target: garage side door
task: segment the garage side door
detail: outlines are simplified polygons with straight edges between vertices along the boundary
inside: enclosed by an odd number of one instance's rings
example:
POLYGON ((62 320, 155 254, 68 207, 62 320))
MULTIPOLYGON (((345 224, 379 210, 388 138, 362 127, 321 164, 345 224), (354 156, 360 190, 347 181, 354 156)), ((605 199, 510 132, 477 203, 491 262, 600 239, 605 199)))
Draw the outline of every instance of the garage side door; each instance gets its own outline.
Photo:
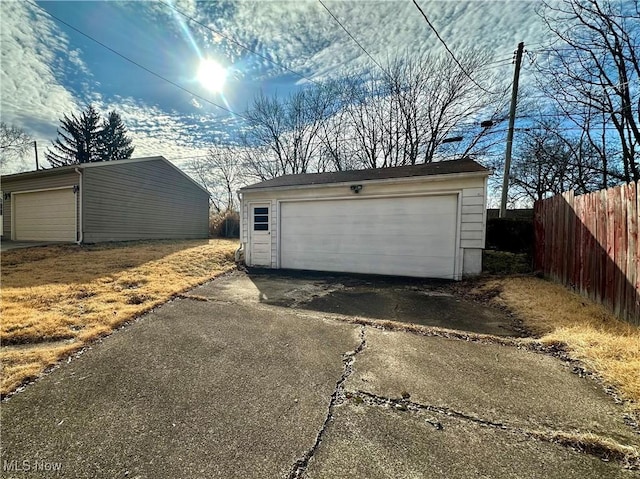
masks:
POLYGON ((13 195, 12 200, 14 204, 14 240, 29 241, 58 241, 71 242, 76 240, 75 196, 72 188, 65 188, 56 190, 27 193, 17 193, 13 195))
POLYGON ((281 204, 280 266, 283 268, 440 278, 454 278, 455 272, 457 195, 438 196, 287 202, 281 204))

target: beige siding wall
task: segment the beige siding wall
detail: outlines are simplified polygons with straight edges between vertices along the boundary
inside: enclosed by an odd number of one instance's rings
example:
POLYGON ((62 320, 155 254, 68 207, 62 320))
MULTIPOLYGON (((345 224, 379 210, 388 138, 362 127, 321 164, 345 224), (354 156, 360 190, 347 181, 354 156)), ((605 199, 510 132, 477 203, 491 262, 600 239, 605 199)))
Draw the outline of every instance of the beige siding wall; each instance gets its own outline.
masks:
MULTIPOLYGON (((464 274, 476 274, 481 272, 478 267, 477 255, 485 246, 486 212, 486 176, 458 177, 454 175, 444 175, 440 177, 431 177, 409 178, 375 182, 360 181, 355 183, 364 185, 358 197, 371 197, 409 195, 422 195, 452 193, 457 193, 461 199, 460 212, 460 247, 465 267, 464 274), (465 250, 469 250, 469 257, 464 261, 465 250)), ((278 221, 279 215, 278 206, 280 200, 299 199, 308 199, 348 198, 356 195, 350 190, 350 184, 346 184, 276 189, 265 191, 256 190, 243 192, 241 231, 240 237, 246 252, 249 246, 249 202, 270 202, 271 206, 272 255, 271 262, 273 268, 278 268, 279 243, 278 221)))
MULTIPOLYGON (((51 189, 79 185, 79 175, 74 171, 68 171, 60 174, 49 175, 43 178, 26 178, 2 181, 0 188, 4 194, 15 192, 33 191, 51 189)), ((4 200, 3 213, 3 238, 11 239, 12 227, 12 207, 10 195, 8 199, 4 200)), ((79 195, 76 195, 76 201, 79 201, 79 195)))
POLYGON ((172 166, 161 160, 126 162, 97 167, 88 167, 84 170, 83 187, 83 229, 85 242, 118 241, 140 239, 206 238, 208 234, 208 194, 197 186, 172 166))

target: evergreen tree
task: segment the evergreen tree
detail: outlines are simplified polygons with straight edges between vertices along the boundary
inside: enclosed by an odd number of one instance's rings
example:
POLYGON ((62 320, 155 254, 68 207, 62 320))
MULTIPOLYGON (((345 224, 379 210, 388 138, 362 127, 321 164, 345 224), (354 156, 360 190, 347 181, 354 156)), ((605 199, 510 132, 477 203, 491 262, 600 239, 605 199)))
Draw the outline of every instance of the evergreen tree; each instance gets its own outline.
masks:
POLYGON ((114 111, 110 112, 105 120, 101 120, 100 113, 91 104, 78 117, 74 114, 64 116, 58 129, 58 138, 52 142, 52 147, 48 149, 45 155, 50 164, 54 167, 76 164, 103 161, 125 159, 130 158, 134 149, 131 145, 131 139, 127 137, 125 127, 119 115, 114 111))
POLYGON ((47 151, 45 155, 50 164, 54 167, 62 166, 71 164, 86 163, 100 160, 98 152, 98 140, 100 133, 100 115, 92 105, 88 105, 87 110, 76 116, 75 114, 65 115, 61 121, 61 127, 57 129, 58 134, 58 138, 52 142, 52 148, 47 151))
POLYGON ((111 111, 103 122, 100 137, 99 151, 101 160, 106 161, 126 159, 130 158, 134 150, 134 146, 131 146, 132 140, 127 136, 126 128, 123 123, 119 114, 115 111, 111 111))

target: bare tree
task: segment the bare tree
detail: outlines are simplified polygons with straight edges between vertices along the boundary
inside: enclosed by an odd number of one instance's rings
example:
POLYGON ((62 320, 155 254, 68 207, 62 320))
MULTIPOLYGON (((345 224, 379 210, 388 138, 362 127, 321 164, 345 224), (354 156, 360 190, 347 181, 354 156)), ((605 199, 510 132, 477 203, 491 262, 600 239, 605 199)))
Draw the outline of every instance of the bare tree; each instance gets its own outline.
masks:
MULTIPOLYGON (((391 63, 388 69, 389 74, 381 78, 386 82, 393 100, 393 104, 397 105, 400 135, 396 146, 398 150, 396 164, 428 163, 436 159, 436 152, 445 139, 459 132, 470 119, 483 115, 483 119, 494 119, 504 107, 507 91, 498 89, 494 84, 494 91, 489 93, 481 92, 472 77, 480 77, 478 73, 488 60, 487 55, 472 49, 468 49, 460 52, 457 56, 465 71, 449 56, 435 56, 427 53, 419 57, 405 57, 397 59, 391 63)), ((474 138, 484 136, 485 130, 480 129, 473 131, 467 130, 466 134, 474 138)), ((467 142, 468 149, 467 153, 471 153, 479 138, 467 142)))
MULTIPOLYGON (((437 151, 448 136, 465 128, 465 122, 482 115, 483 119, 497 118, 506 103, 507 90, 489 94, 482 92, 471 78, 487 61, 486 55, 469 50, 457 55, 465 71, 450 57, 426 54, 416 58, 407 56, 395 60, 378 76, 358 76, 308 87, 282 99, 258 95, 246 115, 250 124, 243 141, 244 146, 243 161, 252 177, 262 180, 285 174, 345 169, 387 167, 429 162, 438 159, 437 151)), ((486 151, 491 143, 484 140, 486 128, 466 129, 464 147, 459 151, 465 155, 486 151)))
POLYGON ((213 147, 208 150, 206 157, 202 158, 195 158, 187 163, 185 169, 195 177, 211 194, 211 204, 217 213, 223 213, 229 211, 237 211, 238 206, 236 196, 237 191, 244 183, 242 156, 238 149, 233 147, 213 147))
POLYGON ((221 198, 220 201, 224 206, 227 211, 236 211, 238 206, 236 202, 236 191, 241 186, 242 170, 242 165, 238 162, 238 158, 231 148, 210 148, 206 160, 212 173, 214 180, 217 184, 216 191, 220 191, 221 198))
POLYGON ((620 169, 624 181, 640 180, 640 87, 640 58, 638 52, 640 41, 640 17, 638 0, 622 2, 612 2, 600 0, 563 0, 558 2, 545 2, 540 14, 551 31, 559 41, 549 48, 549 63, 539 68, 546 92, 555 99, 558 109, 583 132, 593 151, 599 154, 601 165, 602 185, 609 185, 610 175, 620 169), (618 146, 614 156, 610 158, 614 142, 618 146))
POLYGON ((283 174, 302 173, 315 170, 317 158, 321 147, 320 132, 325 120, 333 112, 332 107, 336 102, 330 88, 321 86, 298 91, 282 101, 279 97, 268 98, 263 94, 258 95, 246 115, 249 119, 249 128, 244 138, 244 147, 255 148, 256 152, 248 154, 246 158, 247 166, 255 176, 266 178, 283 174), (273 159, 273 165, 264 164, 273 159))
POLYGON ((439 158, 438 151, 450 135, 465 133, 464 147, 457 152, 463 156, 487 150, 488 142, 480 142, 488 130, 482 128, 468 129, 469 120, 480 116, 484 119, 498 119, 506 104, 506 91, 497 91, 492 94, 481 93, 474 81, 470 79, 468 73, 474 74, 487 62, 486 55, 470 50, 458 55, 465 72, 449 57, 427 54, 417 57, 404 56, 391 61, 383 74, 371 79, 362 79, 358 85, 351 89, 354 93, 351 103, 346 107, 351 121, 350 130, 358 148, 356 155, 362 167, 385 167, 430 162, 439 158))
POLYGON ((352 77, 346 77, 340 80, 334 80, 322 86, 332 98, 330 105, 326 112, 324 120, 319 123, 318 138, 320 145, 317 163, 317 171, 341 171, 357 168, 357 163, 354 159, 354 142, 348 108, 353 102, 358 92, 359 80, 352 77))
POLYGON ((0 122, 0 167, 4 170, 8 168, 10 163, 22 162, 25 155, 33 145, 33 139, 23 130, 17 127, 9 125, 4 122, 0 122))
POLYGON ((346 131, 349 137, 344 143, 350 141, 353 146, 352 154, 355 164, 361 168, 374 168, 382 166, 390 166, 392 153, 395 149, 394 132, 399 122, 394 120, 393 116, 397 111, 388 99, 387 91, 382 83, 377 79, 353 78, 351 89, 352 95, 345 107, 348 120, 346 131))
POLYGON ((523 133, 522 140, 517 146, 510 177, 510 187, 511 200, 530 202, 543 199, 547 196, 573 190, 580 195, 600 188, 600 173, 598 152, 594 150, 584 136, 572 137, 561 133, 558 126, 559 121, 541 121, 523 133))

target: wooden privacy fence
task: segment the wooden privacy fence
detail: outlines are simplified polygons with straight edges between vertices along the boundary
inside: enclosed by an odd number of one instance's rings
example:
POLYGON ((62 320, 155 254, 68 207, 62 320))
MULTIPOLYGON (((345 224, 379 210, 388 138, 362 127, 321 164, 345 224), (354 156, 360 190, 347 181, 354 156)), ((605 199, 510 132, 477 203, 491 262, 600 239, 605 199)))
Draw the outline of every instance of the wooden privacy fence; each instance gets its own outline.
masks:
POLYGON ((636 182, 575 197, 573 191, 535 202, 534 213, 535 247, 535 269, 609 308, 616 316, 640 327, 640 243, 639 238, 640 182, 636 182))

